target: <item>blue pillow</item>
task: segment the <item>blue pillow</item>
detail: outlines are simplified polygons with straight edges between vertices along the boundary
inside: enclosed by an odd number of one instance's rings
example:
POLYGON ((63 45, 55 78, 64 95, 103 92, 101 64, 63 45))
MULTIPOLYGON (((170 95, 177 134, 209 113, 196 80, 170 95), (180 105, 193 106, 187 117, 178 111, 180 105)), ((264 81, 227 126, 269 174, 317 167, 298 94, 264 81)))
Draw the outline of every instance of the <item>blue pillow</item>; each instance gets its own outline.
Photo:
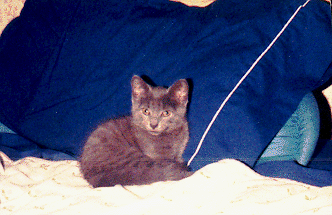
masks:
MULTIPOLYGON (((205 8, 189 7, 182 4, 165 0, 129 1, 101 0, 97 1, 83 0, 27 0, 20 17, 14 20, 1 35, 0 48, 0 121, 39 148, 57 150, 75 156, 79 156, 84 140, 100 121, 130 112, 130 80, 133 74, 149 76, 157 85, 169 85, 181 78, 189 79, 192 90, 188 117, 190 125, 190 141, 185 153, 186 160, 193 154, 205 129, 222 102, 253 63, 272 41, 304 0, 269 1, 219 0, 205 8)), ((196 169, 208 163, 224 158, 236 158, 253 167, 256 160, 294 111, 304 95, 327 81, 332 73, 331 13, 329 5, 317 0, 311 0, 298 14, 237 90, 221 112, 207 136, 199 153, 192 163, 192 168, 196 169)), ((9 143, 2 141, 1 145, 7 148, 9 143)))

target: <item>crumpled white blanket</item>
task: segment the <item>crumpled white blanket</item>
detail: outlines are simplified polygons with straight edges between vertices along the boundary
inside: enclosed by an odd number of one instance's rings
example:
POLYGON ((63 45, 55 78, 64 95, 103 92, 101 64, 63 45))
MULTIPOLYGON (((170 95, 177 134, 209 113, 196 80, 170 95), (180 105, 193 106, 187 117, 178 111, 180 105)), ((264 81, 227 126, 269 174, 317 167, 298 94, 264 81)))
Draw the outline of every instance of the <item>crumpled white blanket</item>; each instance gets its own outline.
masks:
POLYGON ((193 176, 180 181, 160 182, 142 186, 119 186, 93 189, 82 177, 79 170, 77 161, 50 161, 31 157, 13 162, 4 154, 0 152, 6 165, 5 169, 0 167, 0 215, 11 214, 89 214, 144 215, 153 214, 160 215, 165 214, 169 215, 202 214, 206 215, 215 214, 253 215, 268 214, 286 215, 291 214, 332 214, 332 187, 326 187, 320 188, 296 182, 291 180, 270 178, 261 176, 239 161, 227 159, 209 165, 196 172, 193 176))

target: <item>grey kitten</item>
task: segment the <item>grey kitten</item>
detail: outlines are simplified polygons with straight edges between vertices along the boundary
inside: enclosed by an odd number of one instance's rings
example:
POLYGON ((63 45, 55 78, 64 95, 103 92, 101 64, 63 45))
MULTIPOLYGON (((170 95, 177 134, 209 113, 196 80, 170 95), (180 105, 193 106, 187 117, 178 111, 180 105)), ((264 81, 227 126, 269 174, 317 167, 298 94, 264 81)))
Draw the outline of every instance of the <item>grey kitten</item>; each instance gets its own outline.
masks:
POLYGON ((96 130, 92 133, 86 142, 81 156, 80 163, 81 171, 84 177, 93 187, 112 186, 117 184, 126 185, 136 185, 149 184, 156 181, 179 180, 191 175, 182 157, 189 138, 188 124, 186 118, 186 114, 188 99, 188 92, 189 88, 186 80, 183 79, 179 80, 167 89, 162 87, 153 87, 144 82, 140 77, 134 76, 131 81, 132 91, 132 114, 127 116, 110 120, 98 126, 96 130))

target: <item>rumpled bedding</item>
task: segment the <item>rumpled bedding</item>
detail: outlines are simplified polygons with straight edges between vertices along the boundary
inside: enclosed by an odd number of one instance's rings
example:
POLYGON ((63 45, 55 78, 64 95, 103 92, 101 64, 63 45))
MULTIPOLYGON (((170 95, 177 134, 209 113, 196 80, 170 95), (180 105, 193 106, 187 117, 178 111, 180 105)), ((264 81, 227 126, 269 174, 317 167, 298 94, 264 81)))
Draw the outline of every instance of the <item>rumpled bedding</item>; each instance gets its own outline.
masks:
POLYGON ((31 157, 26 158, 13 162, 4 153, 0 153, 5 165, 5 169, 0 169, 1 190, 0 195, 0 215, 11 214, 84 214, 88 213, 99 214, 142 214, 146 215, 151 214, 207 214, 256 214, 281 214, 285 215, 292 214, 332 214, 332 186, 319 188, 290 180, 265 177, 258 174, 241 162, 231 159, 225 159, 211 164, 197 171, 193 176, 179 181, 154 183, 150 185, 138 186, 119 186, 93 189, 81 176, 77 161, 72 160, 54 161, 31 157))

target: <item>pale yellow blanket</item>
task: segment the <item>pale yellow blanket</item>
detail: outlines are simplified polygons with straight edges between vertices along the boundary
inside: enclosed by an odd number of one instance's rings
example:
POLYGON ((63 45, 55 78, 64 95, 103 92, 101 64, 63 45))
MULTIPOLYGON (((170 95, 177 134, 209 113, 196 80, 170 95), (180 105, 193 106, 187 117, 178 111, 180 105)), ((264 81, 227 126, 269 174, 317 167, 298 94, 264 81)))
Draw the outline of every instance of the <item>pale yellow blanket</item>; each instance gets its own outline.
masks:
POLYGON ((10 160, 7 156, 0 152, 4 159, 6 168, 0 170, 0 214, 34 214, 117 214, 143 215, 153 214, 160 215, 164 214, 171 215, 201 214, 208 215, 212 214, 257 215, 276 214, 280 215, 297 214, 314 214, 327 215, 332 214, 332 187, 320 188, 285 179, 276 179, 261 176, 240 162, 233 160, 223 160, 207 166, 196 172, 193 176, 177 182, 160 182, 143 186, 120 186, 92 189, 81 176, 77 161, 51 161, 35 158, 27 158, 14 162, 10 160))

